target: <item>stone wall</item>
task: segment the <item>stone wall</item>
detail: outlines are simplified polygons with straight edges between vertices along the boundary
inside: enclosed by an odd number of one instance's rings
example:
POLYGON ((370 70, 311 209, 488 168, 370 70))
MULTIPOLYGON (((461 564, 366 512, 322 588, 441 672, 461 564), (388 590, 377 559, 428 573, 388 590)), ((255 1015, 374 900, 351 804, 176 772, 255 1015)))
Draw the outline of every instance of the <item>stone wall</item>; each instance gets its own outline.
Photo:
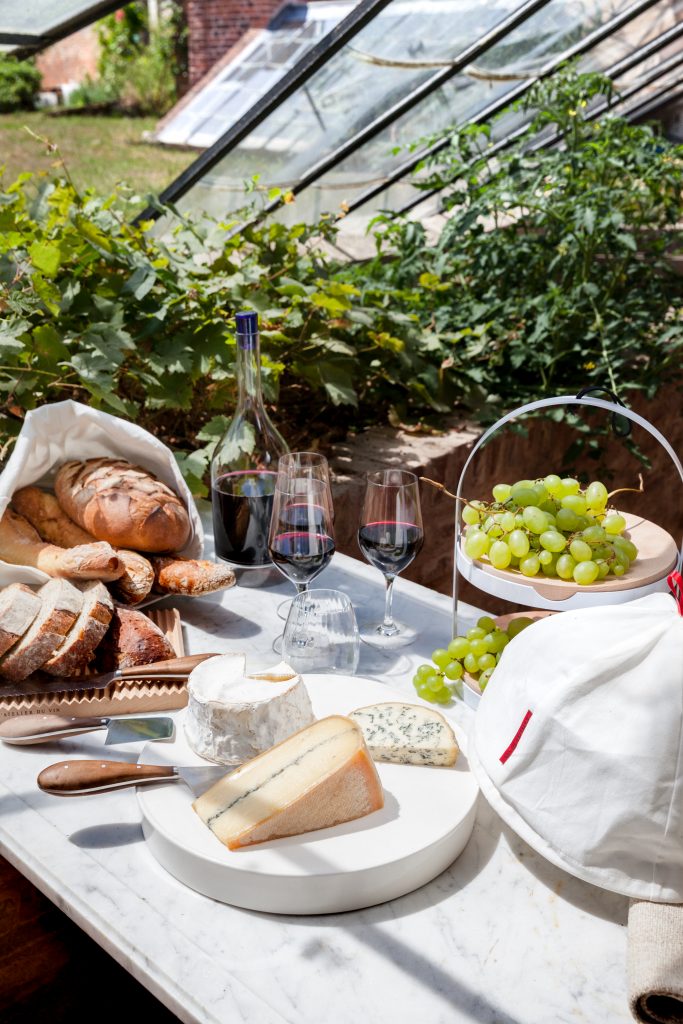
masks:
MULTIPOLYGON (((462 469, 481 428, 465 421, 453 421, 448 431, 440 436, 417 435, 385 428, 373 428, 336 447, 330 457, 335 480, 336 538, 338 550, 360 559, 356 536, 363 495, 365 473, 388 467, 404 468, 444 483, 454 491, 462 469)), ((586 454, 578 462, 577 470, 603 480, 611 490, 621 486, 637 486, 638 474, 642 471, 646 494, 619 496, 619 508, 639 513, 668 529, 680 544, 683 527, 683 487, 665 450, 639 427, 634 427, 633 439, 653 462, 650 469, 645 468, 621 440, 611 437, 598 461, 586 454)), ((528 434, 507 431, 498 435, 477 454, 468 472, 464 494, 471 498, 487 497, 494 483, 544 475, 562 469, 562 457, 577 434, 567 426, 547 419, 527 420, 528 434)), ((447 594, 452 591, 454 502, 425 484, 421 491, 425 538, 423 550, 404 576, 447 594)), ((683 417, 681 413, 681 392, 672 387, 661 391, 655 402, 635 401, 632 405, 663 433, 680 458, 683 451, 683 417)), ((495 612, 509 611, 513 607, 481 594, 465 583, 461 597, 495 612)), ((595 423, 604 422, 604 414, 597 411, 595 423)))

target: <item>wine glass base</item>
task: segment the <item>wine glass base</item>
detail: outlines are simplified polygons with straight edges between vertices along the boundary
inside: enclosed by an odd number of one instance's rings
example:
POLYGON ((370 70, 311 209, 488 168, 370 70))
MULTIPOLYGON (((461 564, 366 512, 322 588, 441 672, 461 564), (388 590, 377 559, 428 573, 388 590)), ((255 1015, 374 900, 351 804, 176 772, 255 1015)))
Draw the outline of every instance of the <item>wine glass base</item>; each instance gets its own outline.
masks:
POLYGON ((272 647, 273 652, 282 656, 284 634, 281 634, 273 640, 272 647))
POLYGON ((280 603, 277 608, 277 615, 280 620, 285 621, 287 620, 292 603, 294 599, 292 598, 288 598, 280 603))
POLYGON ((360 623, 360 638, 369 646, 384 650, 392 650, 410 645, 417 639, 418 633, 413 627, 397 622, 395 623, 396 631, 388 634, 384 632, 382 623, 374 622, 360 623))

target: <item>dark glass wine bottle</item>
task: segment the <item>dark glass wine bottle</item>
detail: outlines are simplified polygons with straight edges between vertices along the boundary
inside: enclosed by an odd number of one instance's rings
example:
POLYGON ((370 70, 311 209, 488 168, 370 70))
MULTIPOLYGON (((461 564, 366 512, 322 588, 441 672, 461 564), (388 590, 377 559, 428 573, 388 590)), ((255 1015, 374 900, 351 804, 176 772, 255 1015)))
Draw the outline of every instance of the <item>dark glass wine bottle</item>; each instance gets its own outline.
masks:
POLYGON ((287 444, 272 423, 264 407, 261 387, 258 315, 252 311, 236 314, 236 367, 239 391, 236 410, 225 434, 216 448, 211 467, 212 507, 216 553, 218 557, 240 566, 255 567, 269 564, 268 535, 279 456, 289 451, 287 444))

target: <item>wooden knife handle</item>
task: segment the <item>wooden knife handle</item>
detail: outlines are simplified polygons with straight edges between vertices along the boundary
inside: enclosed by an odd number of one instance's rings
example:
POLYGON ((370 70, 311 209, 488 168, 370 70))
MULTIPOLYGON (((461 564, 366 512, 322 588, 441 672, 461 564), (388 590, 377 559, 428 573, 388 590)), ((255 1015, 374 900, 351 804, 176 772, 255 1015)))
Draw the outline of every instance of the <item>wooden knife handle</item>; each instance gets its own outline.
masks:
POLYGON ((181 674, 188 674, 202 662, 217 655, 210 653, 185 656, 140 666, 132 666, 120 669, 118 673, 121 678, 164 678, 168 676, 177 676, 181 674))
POLYGON ((172 767, 90 759, 62 761, 49 766, 38 775, 37 782, 40 789, 51 794, 61 796, 71 796, 84 795, 137 785, 143 782, 170 781, 179 778, 172 767))
POLYGON ((0 738, 6 742, 24 744, 44 742, 49 735, 58 738, 62 735, 78 734, 101 729, 106 726, 108 719, 100 717, 65 716, 57 714, 32 714, 15 716, 0 723, 0 738))

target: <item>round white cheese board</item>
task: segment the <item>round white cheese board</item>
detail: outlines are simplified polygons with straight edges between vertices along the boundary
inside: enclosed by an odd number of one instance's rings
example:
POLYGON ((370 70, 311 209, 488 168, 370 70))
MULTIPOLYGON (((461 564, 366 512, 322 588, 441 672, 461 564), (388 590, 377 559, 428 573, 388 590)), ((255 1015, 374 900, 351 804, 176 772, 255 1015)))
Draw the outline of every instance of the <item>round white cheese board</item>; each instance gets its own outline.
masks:
MULTIPOLYGON (((335 913, 368 907, 404 895, 429 882, 449 866, 465 847, 474 825, 478 788, 462 750, 454 768, 377 763, 385 797, 384 808, 365 817, 329 828, 232 851, 223 845, 192 810, 193 794, 183 783, 139 787, 137 791, 146 843, 160 864, 184 884, 214 899, 251 910, 300 915, 335 913)), ((317 717, 348 713, 359 707, 386 701, 415 702, 408 697, 368 678, 310 674, 304 678, 317 717)), ((140 763, 183 765, 208 764, 186 744, 181 711, 173 743, 147 744, 140 755, 140 763)))

